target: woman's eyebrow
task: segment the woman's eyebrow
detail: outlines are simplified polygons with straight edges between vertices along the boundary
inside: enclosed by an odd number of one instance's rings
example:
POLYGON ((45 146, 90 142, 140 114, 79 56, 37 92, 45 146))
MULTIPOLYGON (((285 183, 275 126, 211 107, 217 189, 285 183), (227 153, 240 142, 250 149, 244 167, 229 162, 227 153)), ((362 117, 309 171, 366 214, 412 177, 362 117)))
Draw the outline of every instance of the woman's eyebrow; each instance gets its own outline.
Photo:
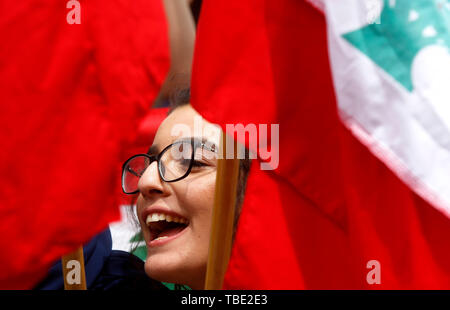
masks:
MULTIPOLYGON (((185 137, 172 142, 172 143, 183 142, 188 142, 190 143, 193 139, 196 143, 200 144, 204 144, 210 146, 212 149, 212 151, 216 152, 218 147, 215 143, 205 138, 187 137, 185 137)), ((159 145, 155 144, 149 147, 147 154, 151 155, 155 155, 159 153, 160 151, 159 145)))
POLYGON ((155 144, 151 146, 150 147, 148 150, 147 154, 158 154, 159 149, 158 145, 155 144))
POLYGON ((205 138, 191 137, 186 137, 177 140, 174 142, 190 142, 193 140, 198 144, 204 144, 209 146, 213 148, 213 149, 217 149, 217 144, 205 138))

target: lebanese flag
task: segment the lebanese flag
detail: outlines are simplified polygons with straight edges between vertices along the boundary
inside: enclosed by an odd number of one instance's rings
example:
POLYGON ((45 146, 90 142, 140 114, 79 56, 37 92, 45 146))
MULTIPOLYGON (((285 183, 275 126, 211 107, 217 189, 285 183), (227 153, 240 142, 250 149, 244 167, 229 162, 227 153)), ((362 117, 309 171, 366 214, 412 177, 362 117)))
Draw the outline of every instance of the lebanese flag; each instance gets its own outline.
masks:
POLYGON ((168 36, 164 10, 161 0, 115 1, 80 1, 80 24, 69 24, 67 17, 75 7, 66 8, 67 1, 8 1, 3 1, 0 16, 0 36, 2 40, 0 47, 0 138, 2 145, 0 152, 0 289, 31 289, 46 273, 49 267, 63 255, 79 247, 120 217, 119 204, 116 193, 120 187, 121 166, 136 139, 139 122, 146 114, 157 95, 169 68, 168 36))
POLYGON ((286 0, 204 1, 198 28, 192 82, 192 103, 204 118, 225 128, 227 124, 269 124, 279 124, 279 139, 272 137, 267 145, 259 144, 259 160, 253 160, 245 199, 223 288, 231 289, 450 289, 450 222, 448 218, 450 205, 450 99, 448 83, 450 34, 448 5, 438 5, 438 1, 388 1, 332 0, 326 1, 286 0), (260 167, 271 147, 278 150, 279 162, 266 171, 260 167))

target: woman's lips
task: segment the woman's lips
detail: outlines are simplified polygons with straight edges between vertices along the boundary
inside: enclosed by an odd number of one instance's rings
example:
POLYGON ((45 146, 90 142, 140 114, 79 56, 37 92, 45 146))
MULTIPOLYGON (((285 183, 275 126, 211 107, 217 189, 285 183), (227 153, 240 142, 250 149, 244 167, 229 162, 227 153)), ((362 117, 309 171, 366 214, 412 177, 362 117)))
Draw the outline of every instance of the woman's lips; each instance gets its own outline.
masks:
POLYGON ((162 245, 167 243, 178 237, 185 231, 189 224, 189 221, 185 218, 171 211, 165 210, 158 208, 150 208, 145 210, 142 215, 148 229, 149 235, 149 240, 146 241, 148 247, 153 247, 162 245))
POLYGON ((152 240, 150 240, 146 243, 149 248, 159 246, 166 244, 182 235, 186 230, 187 226, 183 226, 182 228, 181 226, 176 228, 171 229, 166 232, 162 232, 162 233, 158 235, 158 237, 152 240))

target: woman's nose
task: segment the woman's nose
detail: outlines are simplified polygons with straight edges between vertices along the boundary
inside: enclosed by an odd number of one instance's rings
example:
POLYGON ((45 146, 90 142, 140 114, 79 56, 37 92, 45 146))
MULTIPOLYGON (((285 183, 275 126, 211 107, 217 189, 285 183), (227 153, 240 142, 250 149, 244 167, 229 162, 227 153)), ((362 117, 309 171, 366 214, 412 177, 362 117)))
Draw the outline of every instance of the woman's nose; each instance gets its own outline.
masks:
POLYGON ((141 194, 145 196, 153 195, 157 194, 161 194, 165 191, 163 182, 160 177, 158 170, 158 163, 154 160, 147 168, 139 180, 138 185, 138 189, 141 194))

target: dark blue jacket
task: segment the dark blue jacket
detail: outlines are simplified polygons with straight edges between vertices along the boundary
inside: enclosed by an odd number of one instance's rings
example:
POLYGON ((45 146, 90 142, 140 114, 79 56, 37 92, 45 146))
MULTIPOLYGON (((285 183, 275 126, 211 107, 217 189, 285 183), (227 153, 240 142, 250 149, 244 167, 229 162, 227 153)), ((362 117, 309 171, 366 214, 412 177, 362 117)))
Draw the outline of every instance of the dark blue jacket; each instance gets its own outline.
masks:
MULTIPOLYGON (((88 244, 83 247, 87 289, 90 290, 137 290, 160 289, 167 290, 167 287, 161 283, 150 278, 145 274, 143 261, 134 255, 124 251, 112 250, 112 240, 110 230, 108 229, 103 232, 92 239, 88 244)), ((49 271, 47 277, 34 288, 41 290, 62 290, 64 287, 61 260, 58 260, 49 271)))

